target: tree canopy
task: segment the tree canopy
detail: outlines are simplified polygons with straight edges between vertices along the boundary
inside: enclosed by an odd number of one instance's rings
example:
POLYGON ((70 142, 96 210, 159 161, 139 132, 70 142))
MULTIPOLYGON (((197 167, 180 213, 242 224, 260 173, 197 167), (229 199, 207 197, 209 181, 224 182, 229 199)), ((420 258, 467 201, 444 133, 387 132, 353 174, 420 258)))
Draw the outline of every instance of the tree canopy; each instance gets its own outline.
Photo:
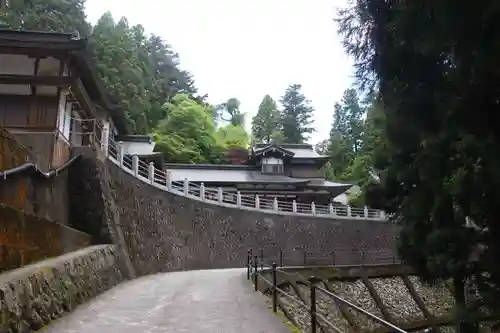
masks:
POLYGON ((497 201, 500 193, 500 159, 496 153, 500 147, 499 108, 500 92, 497 87, 500 75, 495 69, 500 55, 498 19, 500 12, 497 2, 490 0, 480 4, 464 1, 393 1, 355 0, 351 7, 341 12, 339 20, 347 51, 354 57, 361 86, 379 93, 379 101, 383 108, 385 126, 383 131, 384 149, 376 153, 374 166, 380 171, 380 185, 372 187, 378 204, 392 214, 394 220, 403 226, 399 248, 402 259, 429 281, 451 278, 454 285, 460 332, 476 331, 473 318, 478 315, 478 304, 466 302, 466 284, 472 280, 479 289, 484 303, 495 313, 500 310, 500 269, 497 262, 500 252, 500 247, 495 240, 499 232, 497 201), (477 256, 477 261, 469 261, 472 255, 477 256))

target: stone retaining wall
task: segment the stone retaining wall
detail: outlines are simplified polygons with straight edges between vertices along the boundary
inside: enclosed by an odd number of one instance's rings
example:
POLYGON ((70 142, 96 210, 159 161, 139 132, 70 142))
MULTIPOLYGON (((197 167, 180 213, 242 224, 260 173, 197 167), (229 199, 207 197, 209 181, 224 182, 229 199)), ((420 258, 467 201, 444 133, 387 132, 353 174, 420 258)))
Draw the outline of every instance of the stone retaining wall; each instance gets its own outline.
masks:
POLYGON ((0 275, 0 332, 24 333, 40 329, 53 320, 62 316, 87 300, 111 288, 124 280, 124 275, 118 263, 121 259, 118 251, 111 245, 99 245, 84 249, 52 259, 48 260, 0 275))
POLYGON ((91 244, 91 240, 90 236, 82 232, 66 226, 29 214, 6 205, 0 204, 0 272, 21 267, 37 261, 56 256, 83 248, 91 244))
POLYGON ((311 216, 284 215, 239 209, 195 200, 167 192, 146 184, 133 176, 123 171, 111 162, 106 161, 106 174, 110 174, 109 183, 113 191, 112 196, 107 194, 108 207, 115 207, 119 213, 120 229, 124 236, 131 259, 139 275, 176 270, 244 267, 247 259, 247 249, 252 248, 263 248, 266 255, 277 255, 280 249, 284 249, 285 255, 290 257, 286 265, 302 264, 303 256, 298 252, 305 251, 330 259, 333 252, 344 257, 336 259, 344 264, 356 263, 361 252, 369 254, 365 263, 375 263, 382 257, 386 259, 395 255, 395 238, 398 233, 398 227, 388 222, 367 220, 360 218, 348 220, 318 218, 311 216), (297 256, 289 256, 296 251, 297 256))

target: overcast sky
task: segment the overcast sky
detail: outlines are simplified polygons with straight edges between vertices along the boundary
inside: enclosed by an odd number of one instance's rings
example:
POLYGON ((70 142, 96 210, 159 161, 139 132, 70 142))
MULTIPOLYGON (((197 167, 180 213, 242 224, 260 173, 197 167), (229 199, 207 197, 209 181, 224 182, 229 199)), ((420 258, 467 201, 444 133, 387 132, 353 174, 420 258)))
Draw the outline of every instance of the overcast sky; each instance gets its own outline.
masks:
POLYGON ((331 123, 334 103, 340 99, 344 90, 352 85, 352 62, 343 51, 334 18, 337 8, 345 6, 348 0, 161 0, 87 0, 87 18, 94 24, 104 12, 110 11, 116 20, 125 15, 131 24, 142 24, 148 33, 154 33, 164 38, 180 55, 181 67, 193 73, 200 94, 208 94, 210 103, 219 103, 231 97, 237 97, 241 102, 241 109, 248 114, 247 123, 249 123, 264 95, 269 94, 278 101, 289 84, 298 83, 303 85, 304 92, 315 108, 315 126, 317 130, 312 136, 311 143, 315 143, 327 137, 331 123))

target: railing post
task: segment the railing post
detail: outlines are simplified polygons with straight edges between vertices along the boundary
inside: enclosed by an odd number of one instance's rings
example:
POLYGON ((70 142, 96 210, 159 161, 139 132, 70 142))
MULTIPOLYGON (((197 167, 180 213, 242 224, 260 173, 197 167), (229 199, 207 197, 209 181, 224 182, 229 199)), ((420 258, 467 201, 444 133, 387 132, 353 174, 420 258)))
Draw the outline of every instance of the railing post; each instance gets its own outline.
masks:
POLYGON ((118 151, 117 156, 119 164, 120 167, 123 168, 123 161, 125 153, 125 150, 123 141, 119 141, 121 142, 118 142, 118 151))
POLYGON ((329 213, 330 215, 334 215, 335 214, 333 205, 331 202, 329 205, 329 213))
POLYGON ((109 131, 106 127, 102 129, 101 144, 101 149, 104 154, 104 156, 108 156, 109 140, 109 131))
POLYGON ((241 206, 242 204, 242 200, 240 191, 237 191, 236 196, 236 204, 237 206, 241 206))
POLYGON ((200 196, 201 200, 203 200, 204 202, 205 198, 205 186, 203 182, 200 185, 200 196))
POLYGON ((310 302, 311 328, 311 333, 316 333, 316 292, 315 277, 313 276, 309 278, 310 286, 310 302))
POLYGON ((155 180, 155 167, 153 162, 150 162, 148 168, 148 178, 151 184, 153 184, 155 180))
POLYGON ((307 253, 304 249, 303 254, 303 265, 306 266, 307 260, 307 253))
POLYGON ((350 217, 352 216, 351 207, 349 204, 347 207, 347 216, 350 217))
POLYGON ((278 211, 278 201, 276 197, 274 197, 273 204, 273 209, 274 211, 278 211))
POLYGON ((382 220, 386 220, 386 216, 385 211, 381 210, 380 211, 380 219, 382 220))
POLYGON ((171 172, 168 171, 165 173, 166 177, 166 184, 167 190, 171 192, 172 190, 172 185, 171 172))
POLYGON ((263 270, 264 264, 264 251, 262 247, 260 250, 260 261, 261 271, 263 270))
POLYGON ((293 213, 297 213, 297 205, 296 200, 293 200, 292 205, 292 211, 293 213))
POLYGON ((276 264, 277 263, 273 262, 272 267, 272 285, 273 283, 272 292, 272 308, 274 313, 278 312, 277 311, 277 281, 276 264))
POLYGON ((260 199, 258 195, 256 195, 255 198, 255 207, 256 209, 260 209, 260 199))
POLYGON ((312 215, 316 215, 316 209, 315 204, 313 201, 311 204, 311 211, 312 215))
POLYGON ((335 252, 336 251, 332 251, 332 264, 334 267, 336 263, 335 252))
POLYGON ((364 206, 364 217, 367 218, 368 218, 368 207, 366 206, 364 206))
POLYGON ((254 272, 254 283, 255 291, 258 291, 258 279, 257 272, 258 266, 257 259, 257 255, 254 255, 254 260, 253 264, 254 272))
POLYGON ((184 178, 183 185, 183 192, 185 196, 188 196, 189 192, 189 182, 187 178, 184 178))
POLYGON ((221 203, 223 202, 223 189, 220 187, 217 188, 218 202, 221 203))
POLYGON ((139 159, 137 155, 133 155, 132 158, 132 170, 135 176, 137 177, 139 172, 138 173, 139 165, 139 159))
POLYGON ((250 278, 250 273, 251 257, 251 249, 248 249, 247 252, 247 266, 246 264, 247 272, 247 280, 251 279, 250 278))
POLYGON ((283 249, 280 249, 279 254, 279 263, 280 267, 283 267, 283 249))

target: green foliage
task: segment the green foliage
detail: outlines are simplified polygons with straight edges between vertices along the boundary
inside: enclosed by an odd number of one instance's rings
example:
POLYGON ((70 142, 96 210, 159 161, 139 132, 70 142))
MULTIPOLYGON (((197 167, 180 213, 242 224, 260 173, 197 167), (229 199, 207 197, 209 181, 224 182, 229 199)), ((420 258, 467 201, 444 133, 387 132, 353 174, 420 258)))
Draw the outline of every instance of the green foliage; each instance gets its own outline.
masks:
POLYGON ((154 35, 146 36, 144 32, 144 28, 140 25, 130 27, 126 19, 122 17, 116 24, 108 11, 99 19, 92 33, 91 43, 98 59, 98 71, 106 89, 121 102, 122 106, 127 110, 129 129, 134 133, 147 133, 151 130, 163 119, 168 117, 162 105, 177 93, 185 93, 192 97, 196 92, 190 74, 179 69, 177 55, 171 50, 169 45, 164 43, 160 37, 154 35))
MULTIPOLYGON (((496 153, 500 148, 499 106, 500 92, 497 87, 500 80, 498 68, 500 30, 496 28, 500 10, 495 1, 491 0, 478 4, 473 2, 444 0, 424 2, 356 0, 351 8, 341 13, 340 21, 347 51, 355 57, 358 77, 364 86, 379 90, 385 116, 384 147, 375 154, 375 167, 381 170, 381 186, 370 186, 376 195, 370 194, 404 227, 400 239, 400 251, 402 258, 422 276, 430 280, 452 278, 456 289, 457 312, 476 311, 475 304, 466 304, 463 287, 466 279, 473 277, 477 282, 484 301, 493 311, 500 311, 500 270, 498 263, 500 248, 496 239, 500 231, 498 203, 500 195, 500 159, 496 153), (469 262, 470 254, 481 249, 478 264, 469 262), (473 228, 467 226, 466 219, 472 220, 477 227, 473 228), (481 275, 476 268, 479 264, 487 273, 481 275)), ((476 331, 467 321, 465 315, 460 321, 460 332, 476 331)))
POLYGON ((239 147, 247 148, 249 144, 249 138, 248 134, 243 127, 238 125, 228 124, 218 129, 217 134, 218 141, 222 144, 222 146, 226 148, 239 147))
POLYGON ((90 25, 86 20, 86 16, 84 10, 85 0, 9 0, 8 6, 0 9, 0 24, 12 29, 47 31, 53 31, 71 33, 78 32, 81 37, 89 36, 90 30, 90 25))
POLYGON ((224 121, 234 126, 239 126, 244 127, 245 123, 245 114, 240 111, 240 107, 241 103, 237 98, 230 98, 225 102, 220 104, 215 108, 216 112, 216 119, 224 121))
POLYGON ((276 103, 270 95, 265 95, 263 99, 259 106, 258 111, 254 118, 252 120, 252 133, 253 137, 257 142, 262 143, 270 143, 274 138, 274 141, 278 141, 283 140, 282 134, 280 131, 281 124, 280 123, 280 114, 276 103))
POLYGON ((310 101, 306 99, 305 95, 301 91, 303 87, 299 84, 292 84, 287 89, 284 95, 281 99, 282 108, 281 111, 281 132, 285 143, 303 143, 307 141, 309 137, 308 135, 314 131, 314 128, 311 126, 313 122, 312 118, 314 109, 310 105, 310 101))
POLYGON ((172 163, 219 163, 222 159, 222 147, 216 138, 214 125, 210 110, 184 94, 177 94, 169 103, 164 104, 164 109, 168 116, 167 118, 161 121, 155 130, 154 134, 157 141, 155 149, 163 153, 167 162, 172 163))

